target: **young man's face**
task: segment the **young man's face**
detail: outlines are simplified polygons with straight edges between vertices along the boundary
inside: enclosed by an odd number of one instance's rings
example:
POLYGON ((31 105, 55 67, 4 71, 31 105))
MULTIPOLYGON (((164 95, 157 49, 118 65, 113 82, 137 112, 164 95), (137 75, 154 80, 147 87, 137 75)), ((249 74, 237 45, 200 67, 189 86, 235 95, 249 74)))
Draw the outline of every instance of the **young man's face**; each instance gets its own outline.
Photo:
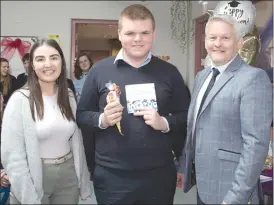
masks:
POLYGON ((155 33, 154 30, 153 23, 151 19, 141 20, 132 20, 126 17, 122 17, 121 22, 121 26, 119 30, 118 31, 119 39, 121 42, 124 51, 127 57, 135 61, 141 61, 145 59, 152 47, 152 45, 155 33))
POLYGON ((23 63, 24 67, 26 71, 27 72, 29 65, 29 60, 25 60, 23 63))

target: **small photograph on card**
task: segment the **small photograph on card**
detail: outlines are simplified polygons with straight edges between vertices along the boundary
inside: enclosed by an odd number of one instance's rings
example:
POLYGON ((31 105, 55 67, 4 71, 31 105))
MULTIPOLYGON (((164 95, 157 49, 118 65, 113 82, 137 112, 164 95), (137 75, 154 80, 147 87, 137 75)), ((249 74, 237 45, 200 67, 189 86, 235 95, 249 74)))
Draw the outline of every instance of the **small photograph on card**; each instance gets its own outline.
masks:
POLYGON ((155 109, 156 110, 158 110, 157 101, 156 96, 155 87, 154 83, 148 83, 146 84, 142 84, 126 85, 125 87, 127 103, 127 109, 128 113, 135 113, 137 107, 151 107, 155 109))

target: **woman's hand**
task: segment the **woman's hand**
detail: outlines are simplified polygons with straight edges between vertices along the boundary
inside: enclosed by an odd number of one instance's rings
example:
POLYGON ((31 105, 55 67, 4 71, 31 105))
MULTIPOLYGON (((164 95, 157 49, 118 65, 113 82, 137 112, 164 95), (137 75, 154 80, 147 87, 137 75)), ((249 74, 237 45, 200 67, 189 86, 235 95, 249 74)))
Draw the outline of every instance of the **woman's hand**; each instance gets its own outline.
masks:
POLYGON ((10 184, 9 179, 7 175, 4 170, 1 170, 0 183, 0 184, 2 187, 6 187, 10 184))

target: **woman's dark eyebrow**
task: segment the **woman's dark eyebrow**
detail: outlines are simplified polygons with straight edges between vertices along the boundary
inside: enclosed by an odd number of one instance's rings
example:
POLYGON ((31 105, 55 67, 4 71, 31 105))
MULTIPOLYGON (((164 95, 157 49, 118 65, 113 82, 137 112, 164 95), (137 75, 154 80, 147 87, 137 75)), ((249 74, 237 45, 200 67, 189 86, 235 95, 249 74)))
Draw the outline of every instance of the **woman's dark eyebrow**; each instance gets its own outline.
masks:
POLYGON ((49 56, 52 57, 56 56, 60 57, 60 55, 58 54, 54 54, 49 56))
MULTIPOLYGON (((49 56, 52 57, 56 56, 60 57, 60 55, 58 54, 54 54, 49 56)), ((38 58, 45 58, 45 56, 36 56, 35 59, 38 58)))

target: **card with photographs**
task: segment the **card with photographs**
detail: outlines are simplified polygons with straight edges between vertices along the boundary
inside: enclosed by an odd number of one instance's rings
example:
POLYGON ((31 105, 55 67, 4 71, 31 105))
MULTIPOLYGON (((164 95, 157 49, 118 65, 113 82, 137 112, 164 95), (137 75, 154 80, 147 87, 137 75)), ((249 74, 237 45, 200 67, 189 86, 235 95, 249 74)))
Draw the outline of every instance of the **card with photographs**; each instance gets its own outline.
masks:
POLYGON ((151 107, 155 109, 156 110, 158 110, 157 101, 156 96, 155 87, 154 83, 147 83, 145 84, 140 84, 126 85, 125 87, 127 103, 127 109, 128 113, 135 113, 137 107, 151 107))

